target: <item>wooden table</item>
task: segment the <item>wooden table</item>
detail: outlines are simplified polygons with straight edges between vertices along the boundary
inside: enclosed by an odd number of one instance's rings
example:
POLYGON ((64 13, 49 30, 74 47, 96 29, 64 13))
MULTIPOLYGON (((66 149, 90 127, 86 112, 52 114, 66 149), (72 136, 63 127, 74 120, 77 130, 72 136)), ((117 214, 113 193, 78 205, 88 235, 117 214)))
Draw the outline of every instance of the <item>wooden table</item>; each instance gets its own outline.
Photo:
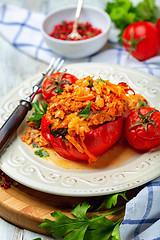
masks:
MULTIPOLYGON (((7 91, 17 85, 24 80, 42 71, 48 66, 44 63, 34 59, 17 50, 17 49, 12 46, 4 39, 0 36, 0 47, 1 51, 0 56, 0 99, 7 93, 7 91)), ((16 0, 1 0, 1 3, 7 4, 11 4, 16 6, 28 9, 32 11, 44 12, 48 12, 65 5, 70 4, 75 4, 78 2, 75 0, 63 0, 59 1, 55 0, 27 0, 29 1, 21 0, 22 1, 16 0)), ((43 236, 43 238, 40 234, 31 232, 27 230, 17 227, 0 218, 0 240, 31 240, 37 237, 42 237, 43 240, 53 239, 52 238, 43 236)), ((85 4, 91 4, 101 8, 104 8, 106 4, 107 0, 85 0, 85 4)))

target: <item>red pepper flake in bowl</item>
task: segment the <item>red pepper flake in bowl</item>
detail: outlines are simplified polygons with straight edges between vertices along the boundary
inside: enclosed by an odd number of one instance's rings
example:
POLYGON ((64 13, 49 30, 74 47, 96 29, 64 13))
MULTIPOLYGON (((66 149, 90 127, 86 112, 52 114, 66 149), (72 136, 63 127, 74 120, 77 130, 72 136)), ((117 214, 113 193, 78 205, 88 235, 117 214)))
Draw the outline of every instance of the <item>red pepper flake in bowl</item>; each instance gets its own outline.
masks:
POLYGON ((74 22, 72 21, 66 22, 68 21, 64 21, 60 24, 54 26, 53 32, 50 33, 49 36, 62 40, 71 40, 69 41, 83 40, 88 39, 95 36, 96 36, 103 32, 102 31, 101 29, 95 28, 88 22, 84 23, 79 23, 78 26, 78 33, 83 37, 79 39, 72 39, 68 38, 68 36, 72 31, 74 22))

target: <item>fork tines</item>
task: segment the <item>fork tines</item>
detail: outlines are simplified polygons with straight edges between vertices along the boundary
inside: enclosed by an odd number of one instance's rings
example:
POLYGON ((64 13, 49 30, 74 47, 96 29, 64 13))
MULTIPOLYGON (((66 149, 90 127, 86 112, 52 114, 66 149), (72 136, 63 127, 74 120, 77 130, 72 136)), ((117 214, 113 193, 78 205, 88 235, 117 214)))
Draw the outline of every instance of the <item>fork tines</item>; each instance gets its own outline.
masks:
POLYGON ((55 60, 55 58, 52 58, 52 59, 45 73, 42 77, 39 82, 37 82, 36 86, 39 87, 41 87, 44 79, 45 79, 45 75, 50 75, 55 72, 58 72, 62 66, 64 62, 64 60, 60 58, 59 58, 55 60))
POLYGON ((52 58, 52 59, 49 65, 45 74, 48 75, 52 74, 54 72, 58 72, 62 66, 64 62, 64 60, 60 58, 58 58, 55 62, 55 58, 52 58))

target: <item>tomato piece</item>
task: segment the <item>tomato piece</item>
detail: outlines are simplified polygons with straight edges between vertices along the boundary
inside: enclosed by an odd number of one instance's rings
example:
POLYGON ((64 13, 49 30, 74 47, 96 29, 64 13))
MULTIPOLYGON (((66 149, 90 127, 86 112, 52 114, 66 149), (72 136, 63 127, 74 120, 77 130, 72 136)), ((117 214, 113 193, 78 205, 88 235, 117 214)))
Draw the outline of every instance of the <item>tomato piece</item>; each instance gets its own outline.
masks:
POLYGON ((63 89, 63 88, 66 83, 63 83, 63 81, 66 81, 70 83, 75 83, 78 78, 71 74, 67 73, 65 73, 63 74, 61 79, 59 79, 59 78, 62 73, 61 72, 57 72, 52 74, 49 76, 56 80, 60 80, 60 83, 59 81, 56 88, 56 86, 54 87, 53 85, 53 88, 49 89, 53 84, 54 83, 51 79, 47 78, 44 81, 42 85, 42 95, 45 100, 45 101, 49 102, 51 98, 52 97, 57 94, 55 91, 57 88, 58 87, 62 89, 63 89), (62 85, 61 83, 62 80, 62 85))
POLYGON ((149 107, 142 107, 142 108, 132 111, 126 119, 125 124, 125 136, 128 142, 133 148, 141 150, 149 150, 156 147, 160 145, 160 112, 157 110, 153 108, 149 107))
POLYGON ((157 21, 157 22, 156 26, 158 30, 159 42, 159 49, 160 47, 160 17, 157 21))
POLYGON ((123 44, 125 48, 132 56, 141 61, 148 59, 157 55, 159 50, 158 28, 157 30, 157 28, 153 23, 145 21, 147 22, 136 22, 127 26, 128 27, 124 30, 122 38, 123 44))
MULTIPOLYGON (((122 135, 124 118, 122 117, 114 121, 98 126, 96 129, 92 130, 88 133, 86 133, 84 143, 90 153, 94 155, 95 157, 99 156, 106 151, 111 147, 120 139, 122 135)), ((65 139, 61 136, 55 137, 51 135, 49 127, 50 123, 51 122, 47 119, 46 115, 44 115, 41 122, 41 131, 42 135, 45 139, 51 143, 54 149, 58 154, 64 158, 71 160, 88 160, 89 156, 85 153, 82 153, 77 150, 69 141, 65 139)), ((76 136, 76 140, 80 145, 81 143, 80 136, 76 136)))

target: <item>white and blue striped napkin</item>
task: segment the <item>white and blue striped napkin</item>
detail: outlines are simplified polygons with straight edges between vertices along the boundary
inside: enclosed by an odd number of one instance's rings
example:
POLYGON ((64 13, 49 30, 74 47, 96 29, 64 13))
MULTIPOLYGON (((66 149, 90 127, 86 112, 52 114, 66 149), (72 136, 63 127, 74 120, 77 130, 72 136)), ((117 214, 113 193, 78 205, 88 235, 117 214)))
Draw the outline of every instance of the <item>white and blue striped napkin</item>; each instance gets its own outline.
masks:
POLYGON ((125 217, 120 227, 120 231, 121 239, 124 240, 160 240, 160 177, 150 183, 138 193, 138 195, 127 203, 125 213, 125 217))
MULTIPOLYGON (((43 40, 40 28, 45 15, 40 13, 31 12, 27 10, 18 8, 10 5, 0 5, 0 34, 16 48, 25 53, 37 59, 48 63, 54 55, 56 57, 58 55, 49 49, 43 40)), ((158 178, 143 189, 137 196, 127 203, 125 217, 120 227, 120 233, 122 240, 160 240, 160 178, 158 178)), ((100 52, 90 57, 76 60, 65 59, 65 63, 80 62, 101 62, 124 65, 144 71, 160 78, 160 55, 143 62, 138 61, 132 57, 128 58, 128 54, 122 46, 119 46, 115 39, 114 28, 111 32, 109 42, 106 48, 102 49, 100 52)))

